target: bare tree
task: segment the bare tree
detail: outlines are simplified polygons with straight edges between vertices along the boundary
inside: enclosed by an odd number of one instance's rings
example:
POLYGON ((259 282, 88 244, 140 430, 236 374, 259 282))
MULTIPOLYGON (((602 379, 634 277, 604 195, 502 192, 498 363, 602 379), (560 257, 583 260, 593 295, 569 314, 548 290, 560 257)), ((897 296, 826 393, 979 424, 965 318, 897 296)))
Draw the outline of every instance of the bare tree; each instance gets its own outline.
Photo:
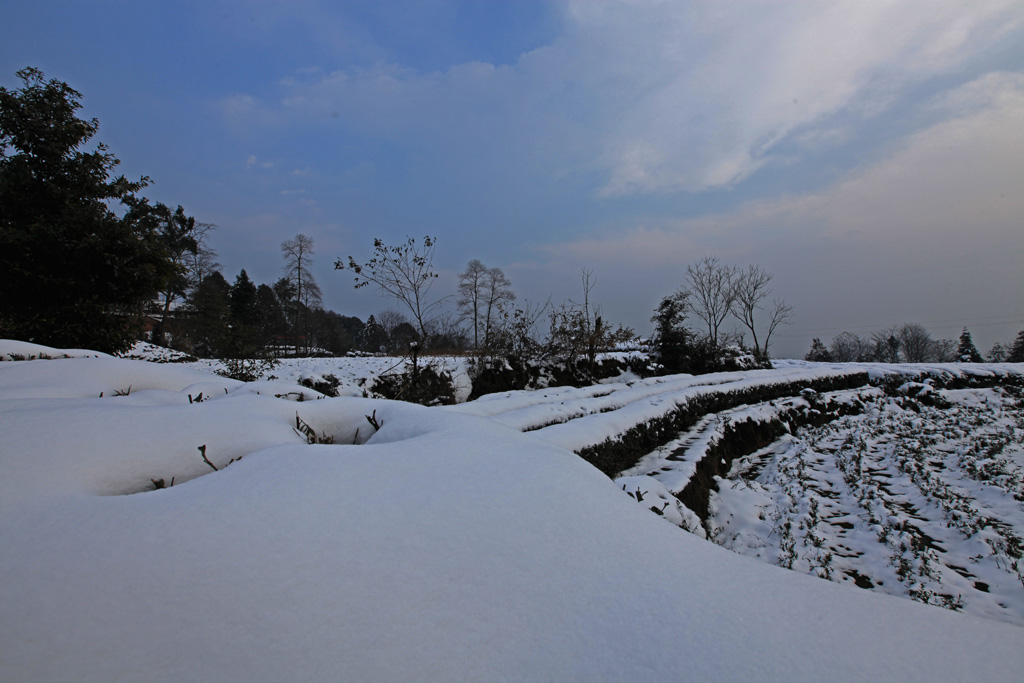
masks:
POLYGON ((294 288, 295 297, 294 302, 293 333, 295 337, 295 349, 299 352, 299 341, 305 334, 308 321, 306 313, 311 309, 319 306, 321 299, 321 291, 312 273, 312 257, 315 253, 313 239, 301 233, 281 243, 281 250, 285 261, 284 276, 294 288))
POLYGON ((478 259, 473 259, 467 263, 466 270, 459 275, 459 283, 457 289, 459 296, 457 303, 458 307, 472 324, 474 349, 479 348, 479 332, 481 327, 480 314, 483 291, 483 281, 488 268, 478 259))
POLYGON ((769 320, 763 348, 763 358, 769 358, 769 348, 771 336, 780 324, 791 324, 794 314, 793 307, 778 298, 772 301, 772 306, 769 310, 769 320))
POLYGON ((408 319, 402 312, 392 309, 387 309, 379 312, 375 315, 375 319, 390 339, 396 328, 403 323, 409 323, 408 319))
POLYGON ((853 362, 865 360, 872 354, 872 347, 870 343, 851 332, 844 331, 832 339, 829 348, 832 359, 837 362, 853 362))
POLYGON ((482 281, 483 297, 482 301, 484 312, 483 320, 484 324, 484 343, 486 347, 491 341, 492 330, 496 317, 501 309, 516 299, 515 295, 511 289, 511 283, 500 268, 495 267, 485 270, 482 281))
POLYGON ((190 284, 187 265, 189 258, 197 254, 199 246, 196 236, 196 226, 194 217, 185 215, 183 207, 179 205, 176 211, 172 211, 168 206, 158 202, 152 209, 151 218, 157 222, 157 233, 174 267, 174 274, 165 281, 163 290, 159 293, 163 299, 159 323, 153 331, 153 341, 161 345, 166 343, 166 327, 173 303, 186 295, 190 284))
POLYGON ((738 272, 732 284, 732 313, 751 333, 755 353, 759 355, 760 351, 755 320, 755 312, 761 308, 761 303, 771 292, 770 282, 774 276, 763 270, 760 266, 750 265, 746 271, 738 272))
POLYGON ((691 312, 707 325, 708 338, 717 348, 719 340, 719 328, 731 310, 734 297, 733 282, 737 275, 736 268, 722 264, 716 257, 705 256, 699 262, 687 266, 687 288, 690 293, 689 303, 691 312))
POLYGON ((928 331, 922 325, 908 323, 900 327, 899 334, 900 345, 907 362, 914 363, 931 361, 934 356, 934 343, 928 331))
POLYGON ((901 347, 900 336, 900 329, 897 325, 872 333, 872 340, 874 347, 874 356, 876 361, 891 363, 897 363, 901 361, 899 355, 901 347))
POLYGON ((389 246, 378 238, 374 240, 374 256, 364 264, 357 263, 351 255, 346 261, 337 258, 334 265, 336 270, 350 270, 355 276, 355 289, 374 284, 378 286, 382 295, 393 297, 408 308, 419 329, 422 339, 426 339, 428 335, 428 323, 433 312, 442 304, 444 299, 431 299, 428 294, 437 274, 433 271, 432 263, 436 239, 426 236, 421 247, 416 244, 415 238, 407 237, 405 243, 389 246))
POLYGON ((572 369, 580 355, 586 358, 588 371, 593 371, 598 353, 615 347, 618 343, 627 341, 635 337, 633 330, 620 325, 615 330, 603 319, 600 306, 592 306, 590 299, 595 283, 592 269, 583 268, 581 278, 583 293, 582 301, 576 302, 571 300, 552 310, 549 316, 550 325, 547 346, 549 352, 562 358, 568 367, 572 369))
POLYGON ((751 265, 744 271, 734 271, 731 280, 731 310, 733 315, 751 332, 754 352, 758 357, 768 358, 770 337, 779 324, 789 324, 793 315, 793 308, 781 300, 774 300, 770 309, 767 333, 762 348, 759 344, 755 316, 757 311, 762 310, 762 304, 772 291, 770 283, 774 276, 756 265, 751 265))
POLYGON ((457 303, 465 318, 470 320, 473 328, 473 340, 474 348, 480 348, 480 331, 483 330, 483 344, 486 348, 490 342, 491 331, 500 309, 508 303, 515 300, 515 296, 511 289, 511 283, 500 268, 487 268, 478 258, 467 262, 466 270, 460 275, 458 288, 459 298, 457 303))
POLYGON ((191 293, 206 276, 221 269, 221 264, 218 260, 218 253, 208 243, 209 233, 217 227, 214 223, 196 223, 193 229, 192 234, 196 242, 197 247, 195 252, 186 251, 184 263, 188 282, 187 293, 191 293))
MULTIPOLYGON (((931 350, 931 357, 928 359, 937 362, 956 362, 961 360, 960 354, 958 354, 958 347, 957 342, 951 339, 940 339, 932 341, 931 350)), ((973 362, 981 362, 979 361, 970 361, 973 362)))
POLYGON ((502 356, 511 361, 519 363, 530 357, 541 354, 543 345, 538 332, 538 324, 550 307, 550 297, 543 303, 531 303, 528 299, 513 310, 503 306, 500 308, 491 332, 491 345, 487 347, 489 353, 502 356))

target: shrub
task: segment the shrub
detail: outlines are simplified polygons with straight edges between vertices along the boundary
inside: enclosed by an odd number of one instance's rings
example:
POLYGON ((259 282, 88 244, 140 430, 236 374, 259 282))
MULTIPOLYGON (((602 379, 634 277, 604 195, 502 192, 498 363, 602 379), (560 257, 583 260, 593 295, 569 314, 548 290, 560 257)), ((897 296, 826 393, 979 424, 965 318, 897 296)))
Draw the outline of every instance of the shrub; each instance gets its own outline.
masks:
POLYGON ((266 357, 264 358, 230 358, 221 360, 224 366, 224 370, 216 370, 216 373, 222 376, 246 382, 251 382, 259 380, 267 373, 279 366, 279 361, 273 358, 266 357))
POLYGON ((383 398, 406 401, 423 405, 451 405, 455 403, 455 390, 450 373, 438 369, 431 365, 399 373, 379 375, 370 389, 373 393, 383 398))
POLYGON ((320 377, 301 377, 298 383, 302 386, 315 390, 327 396, 334 397, 338 397, 338 388, 340 384, 340 380, 331 372, 320 377))

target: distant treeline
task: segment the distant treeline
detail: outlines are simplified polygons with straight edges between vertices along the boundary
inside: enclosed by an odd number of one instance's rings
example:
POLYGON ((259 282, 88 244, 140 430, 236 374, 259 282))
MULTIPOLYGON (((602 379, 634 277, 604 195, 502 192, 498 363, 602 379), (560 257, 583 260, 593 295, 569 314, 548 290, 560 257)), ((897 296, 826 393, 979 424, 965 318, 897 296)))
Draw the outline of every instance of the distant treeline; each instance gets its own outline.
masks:
POLYGON ((909 323, 877 331, 864 338, 852 332, 843 332, 832 339, 827 347, 818 337, 813 339, 811 348, 805 357, 808 361, 830 362, 884 362, 889 363, 952 362, 1024 362, 1024 329, 1019 333, 1012 344, 995 343, 986 357, 979 352, 974 343, 970 332, 965 326, 958 340, 946 339, 933 339, 927 329, 920 324, 909 323))

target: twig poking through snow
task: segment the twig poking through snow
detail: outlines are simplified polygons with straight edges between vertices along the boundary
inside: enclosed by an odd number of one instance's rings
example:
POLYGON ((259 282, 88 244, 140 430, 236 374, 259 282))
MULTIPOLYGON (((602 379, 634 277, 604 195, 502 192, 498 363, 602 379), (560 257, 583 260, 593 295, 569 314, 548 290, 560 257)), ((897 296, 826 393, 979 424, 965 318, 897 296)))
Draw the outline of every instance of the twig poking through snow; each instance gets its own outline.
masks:
POLYGON ((219 471, 219 469, 211 462, 207 459, 206 454, 206 446, 205 444, 197 448, 199 451, 204 462, 208 465, 215 471, 219 471))

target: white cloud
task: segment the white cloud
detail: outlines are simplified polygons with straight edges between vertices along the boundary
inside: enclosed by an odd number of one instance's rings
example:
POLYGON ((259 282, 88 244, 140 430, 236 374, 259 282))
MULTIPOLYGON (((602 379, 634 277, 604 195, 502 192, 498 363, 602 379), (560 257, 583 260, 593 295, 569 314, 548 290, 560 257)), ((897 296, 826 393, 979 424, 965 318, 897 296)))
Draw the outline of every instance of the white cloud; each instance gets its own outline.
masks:
POLYGON ((608 78, 620 69, 629 69, 642 86, 618 124, 607 132, 602 160, 611 173, 604 195, 702 189, 736 183, 762 166, 778 141, 843 110, 856 110, 867 116, 885 109, 895 92, 907 84, 957 69, 993 41, 1022 25, 1022 4, 1002 1, 965 3, 958 0, 924 3, 845 2, 783 3, 717 3, 705 6, 673 2, 599 3, 582 0, 571 5, 581 32, 604 43, 595 51, 613 58, 640 54, 645 57, 617 66, 603 65, 608 78), (648 41, 646 48, 627 49, 639 41, 648 41))
MULTIPOLYGON (((993 72, 936 99, 932 106, 947 117, 907 138, 899 152, 816 193, 747 203, 724 213, 631 228, 543 248, 535 271, 574 271, 582 264, 597 268, 597 273, 625 273, 648 282, 662 282, 662 294, 681 283, 681 268, 709 252, 735 264, 760 263, 777 274, 777 291, 796 305, 803 322, 818 327, 936 319, 967 318, 989 315, 1024 315, 1020 294, 1024 289, 1024 235, 1021 222, 1024 206, 1024 75, 993 72)), ((648 312, 636 313, 638 297, 651 294, 625 279, 605 301, 612 317, 641 327, 648 312)))
POLYGON ((742 2, 714 3, 632 0, 569 0, 564 4, 565 32, 549 46, 525 54, 511 67, 472 62, 428 74, 408 66, 385 63, 324 73, 311 69, 281 83, 282 97, 275 103, 237 94, 223 101, 223 110, 233 125, 276 126, 290 120, 341 120, 354 133, 395 140, 458 166, 499 155, 547 178, 598 172, 604 177, 596 191, 604 196, 700 190, 733 185, 770 163, 780 141, 790 136, 811 142, 852 135, 848 129, 836 133, 828 119, 843 112, 869 118, 885 110, 906 85, 955 70, 1023 26, 1024 6, 1011 0, 937 0, 933 2, 742 2))
POLYGON ((1024 125, 1024 74, 992 73, 940 97, 933 106, 944 108, 951 116, 909 137, 897 153, 817 193, 746 203, 731 211, 598 237, 544 247, 544 252, 601 258, 602 253, 635 262, 658 263, 667 259, 666 252, 677 253, 733 245, 732 249, 754 249, 781 240, 859 239, 877 246, 910 244, 939 239, 951 249, 991 238, 1018 242, 1024 250, 1019 221, 1024 214, 1024 125))
POLYGON ((254 155, 248 155, 246 162, 246 168, 256 168, 269 169, 274 167, 273 162, 267 161, 261 161, 254 155))

